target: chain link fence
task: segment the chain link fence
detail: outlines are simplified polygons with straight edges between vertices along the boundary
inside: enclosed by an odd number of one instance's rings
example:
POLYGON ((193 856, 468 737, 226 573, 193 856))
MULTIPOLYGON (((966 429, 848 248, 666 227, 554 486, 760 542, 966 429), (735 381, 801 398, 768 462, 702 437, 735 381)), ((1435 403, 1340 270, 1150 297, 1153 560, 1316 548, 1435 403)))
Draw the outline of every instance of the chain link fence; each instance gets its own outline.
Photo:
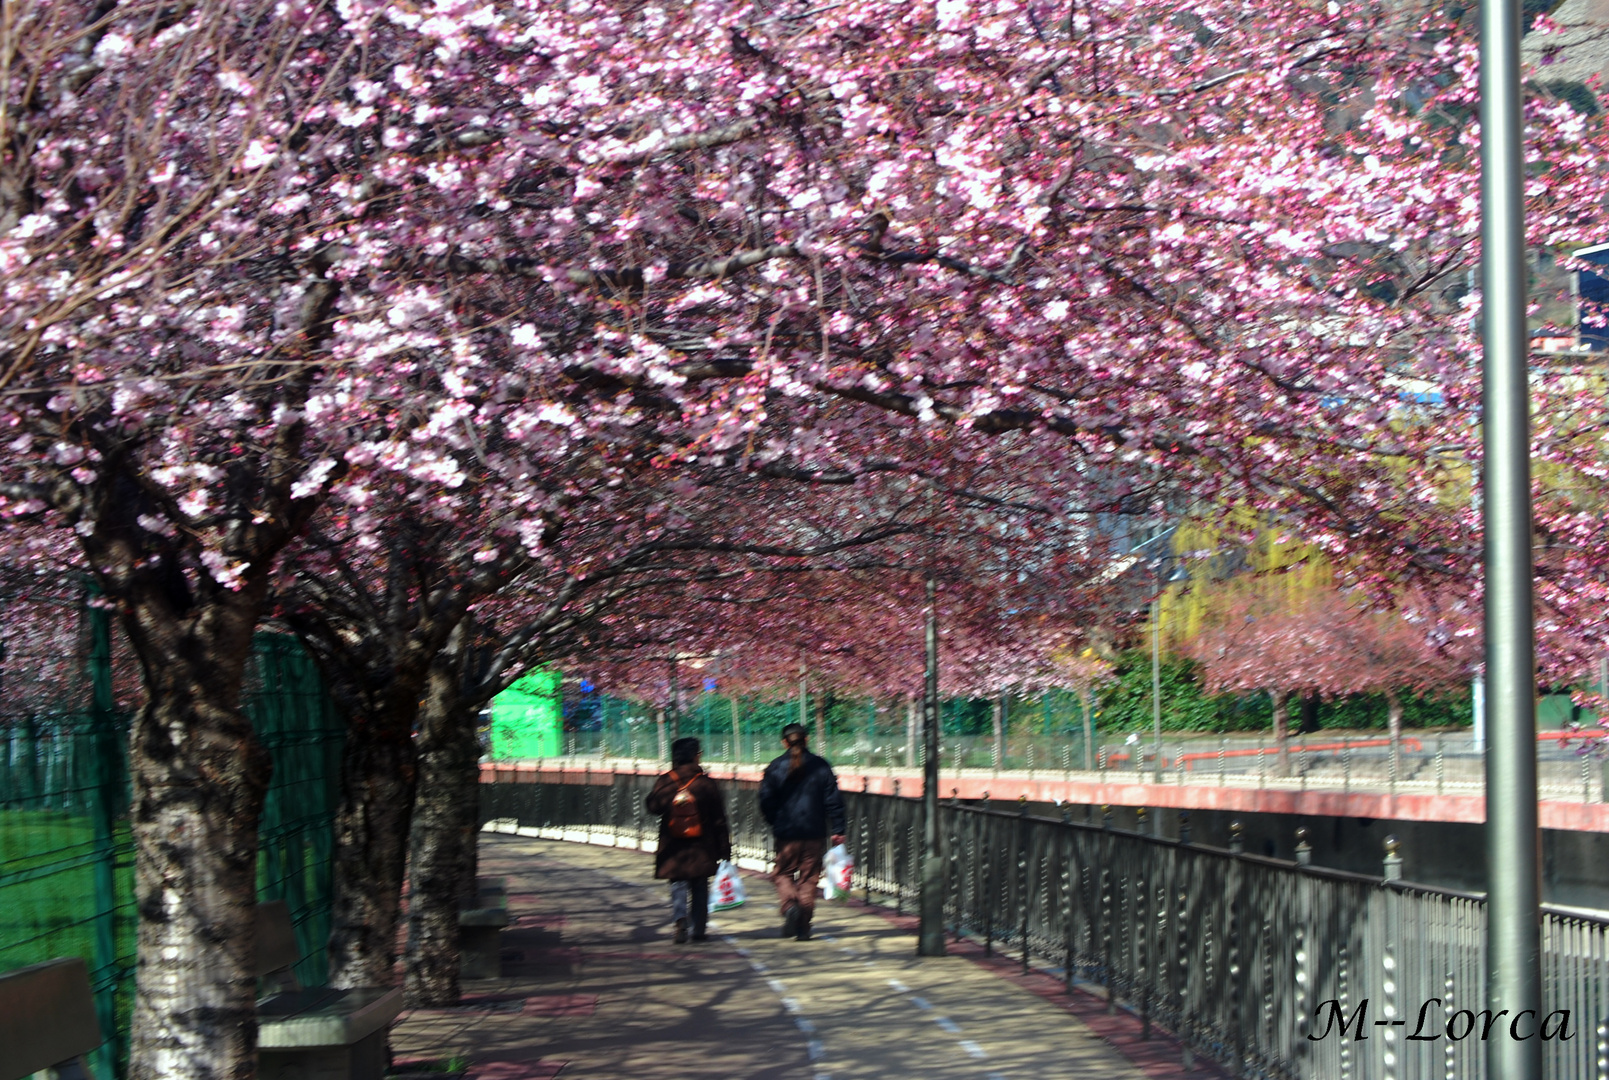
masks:
MULTIPOLYGON (((0 597, 0 857, 0 972, 64 956, 82 957, 88 965, 106 1042, 91 1058, 100 1076, 124 1076, 133 994, 136 919, 127 752, 130 724, 141 703, 137 666, 110 613, 81 593, 19 589, 0 597)), ((326 980, 333 816, 343 727, 308 656, 294 638, 262 633, 256 638, 242 705, 274 762, 262 825, 258 877, 260 899, 285 899, 290 906, 303 959, 296 972, 307 986, 326 980)))

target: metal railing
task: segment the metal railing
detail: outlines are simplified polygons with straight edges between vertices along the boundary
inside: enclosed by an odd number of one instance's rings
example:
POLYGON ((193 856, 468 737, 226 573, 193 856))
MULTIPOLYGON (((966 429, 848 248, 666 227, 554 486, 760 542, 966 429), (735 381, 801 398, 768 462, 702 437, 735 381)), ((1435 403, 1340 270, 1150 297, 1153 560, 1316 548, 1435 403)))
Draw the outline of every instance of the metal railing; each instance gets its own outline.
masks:
MULTIPOLYGON (((949 931, 1008 952, 1098 994, 1178 1036, 1186 1051, 1215 1060, 1236 1077, 1300 1080, 1476 1080, 1487 1076, 1482 1035, 1508 1037, 1512 1018, 1485 1019, 1484 897, 1304 865, 1090 825, 945 802, 940 811, 946 863, 946 920, 949 931)), ((1543 1042, 1548 1077, 1554 1080, 1609 1080, 1609 920, 1552 908, 1544 914, 1544 999, 1552 1036, 1543 1042)), ((657 821, 642 808, 652 776, 508 772, 492 776, 481 797, 482 816, 495 827, 531 829, 539 835, 643 848, 657 836, 657 821)), ((857 891, 911 911, 920 874, 921 806, 915 800, 845 791, 857 891)), ((754 783, 723 780, 736 855, 752 865, 768 863, 772 843, 757 808, 754 783)), ((1531 1017, 1515 1033, 1540 1032, 1531 1017)))
MULTIPOLYGON (((1319 734, 1292 737, 1282 745, 1263 735, 1170 737, 1161 744, 1160 769, 1156 749, 1147 739, 1134 746, 1121 741, 1093 745, 1086 756, 1082 737, 1009 738, 998 747, 990 736, 945 736, 941 749, 941 775, 954 777, 986 775, 1099 782, 1135 778, 1179 785, 1463 795, 1484 795, 1484 752, 1468 734, 1420 733, 1403 736, 1394 755, 1386 735, 1319 734)), ((1566 733, 1545 732, 1538 735, 1539 792, 1543 798, 1588 803, 1609 801, 1609 765, 1592 755, 1582 755, 1566 733)), ((612 762, 652 763, 662 760, 652 731, 627 733, 571 732, 562 737, 559 756, 597 763, 602 769, 612 762)), ((915 771, 906 743, 893 737, 838 736, 825 750, 836 767, 857 771, 915 771)), ((774 739, 754 736, 735 741, 727 731, 704 736, 703 761, 754 766, 769 761, 780 752, 774 739)))

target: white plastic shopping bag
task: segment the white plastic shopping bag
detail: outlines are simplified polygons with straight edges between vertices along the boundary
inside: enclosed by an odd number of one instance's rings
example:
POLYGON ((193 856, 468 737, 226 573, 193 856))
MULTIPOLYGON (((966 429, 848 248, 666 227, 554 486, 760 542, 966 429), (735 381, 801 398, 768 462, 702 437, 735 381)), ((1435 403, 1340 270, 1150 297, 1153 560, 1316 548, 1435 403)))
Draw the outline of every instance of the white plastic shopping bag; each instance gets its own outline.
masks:
POLYGON ((742 880, 733 862, 725 859, 719 862, 709 897, 709 911, 714 911, 732 908, 742 905, 746 899, 746 895, 742 880))
POLYGON ((824 872, 821 884, 826 899, 848 898, 850 893, 854 862, 845 845, 839 844, 832 847, 827 853, 824 859, 824 872))

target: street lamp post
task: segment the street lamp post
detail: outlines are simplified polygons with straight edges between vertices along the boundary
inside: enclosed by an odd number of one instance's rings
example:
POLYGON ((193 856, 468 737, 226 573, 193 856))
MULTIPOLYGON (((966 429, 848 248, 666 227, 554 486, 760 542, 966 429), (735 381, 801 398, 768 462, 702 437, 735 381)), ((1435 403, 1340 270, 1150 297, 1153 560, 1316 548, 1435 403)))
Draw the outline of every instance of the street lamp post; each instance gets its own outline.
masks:
POLYGON ((1160 604, 1163 588, 1168 584, 1188 580, 1188 574, 1179 566, 1163 583, 1160 571, 1169 555, 1158 559, 1158 592, 1152 604, 1152 671, 1154 742, 1153 749, 1154 758, 1153 782, 1162 783, 1162 751, 1160 660, 1160 604))
MULTIPOLYGON (((1495 1016, 1541 1010, 1537 778, 1535 754, 1532 523, 1530 499, 1527 280, 1524 221, 1524 174, 1519 43, 1521 32, 1520 0, 1482 0, 1480 49, 1483 359, 1486 711, 1486 834, 1488 867, 1487 1006, 1495 1016)), ((1541 1080, 1541 1041, 1498 1038, 1486 1042, 1488 1075, 1506 1080, 1541 1080)))
POLYGON ((941 956, 946 954, 943 921, 943 864, 939 825, 939 729, 938 638, 936 604, 936 581, 930 569, 926 582, 925 655, 925 676, 923 709, 924 743, 923 784, 924 836, 919 913, 918 956, 941 956))
POLYGON ((1153 722, 1154 727, 1153 738, 1154 782, 1161 783, 1161 699, 1160 676, 1160 604, 1161 596, 1160 591, 1152 603, 1152 646, 1153 722))
POLYGON ((669 672, 669 702, 667 710, 669 721, 669 736, 672 741, 680 738, 680 708, 676 658, 674 654, 668 658, 669 672))

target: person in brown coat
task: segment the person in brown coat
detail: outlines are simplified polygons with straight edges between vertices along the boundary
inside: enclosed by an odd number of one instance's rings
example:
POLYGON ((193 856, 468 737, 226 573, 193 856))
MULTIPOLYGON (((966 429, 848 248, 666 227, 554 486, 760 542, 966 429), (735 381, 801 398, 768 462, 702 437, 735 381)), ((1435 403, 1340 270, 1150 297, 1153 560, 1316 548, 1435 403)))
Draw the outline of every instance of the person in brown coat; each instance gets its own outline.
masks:
POLYGON ((679 738, 671 745, 672 770, 661 776, 645 801, 647 811, 662 818, 655 860, 655 878, 670 880, 676 944, 692 941, 707 941, 709 881, 720 861, 731 858, 730 832, 723 798, 718 786, 699 766, 700 744, 697 738, 679 738))

